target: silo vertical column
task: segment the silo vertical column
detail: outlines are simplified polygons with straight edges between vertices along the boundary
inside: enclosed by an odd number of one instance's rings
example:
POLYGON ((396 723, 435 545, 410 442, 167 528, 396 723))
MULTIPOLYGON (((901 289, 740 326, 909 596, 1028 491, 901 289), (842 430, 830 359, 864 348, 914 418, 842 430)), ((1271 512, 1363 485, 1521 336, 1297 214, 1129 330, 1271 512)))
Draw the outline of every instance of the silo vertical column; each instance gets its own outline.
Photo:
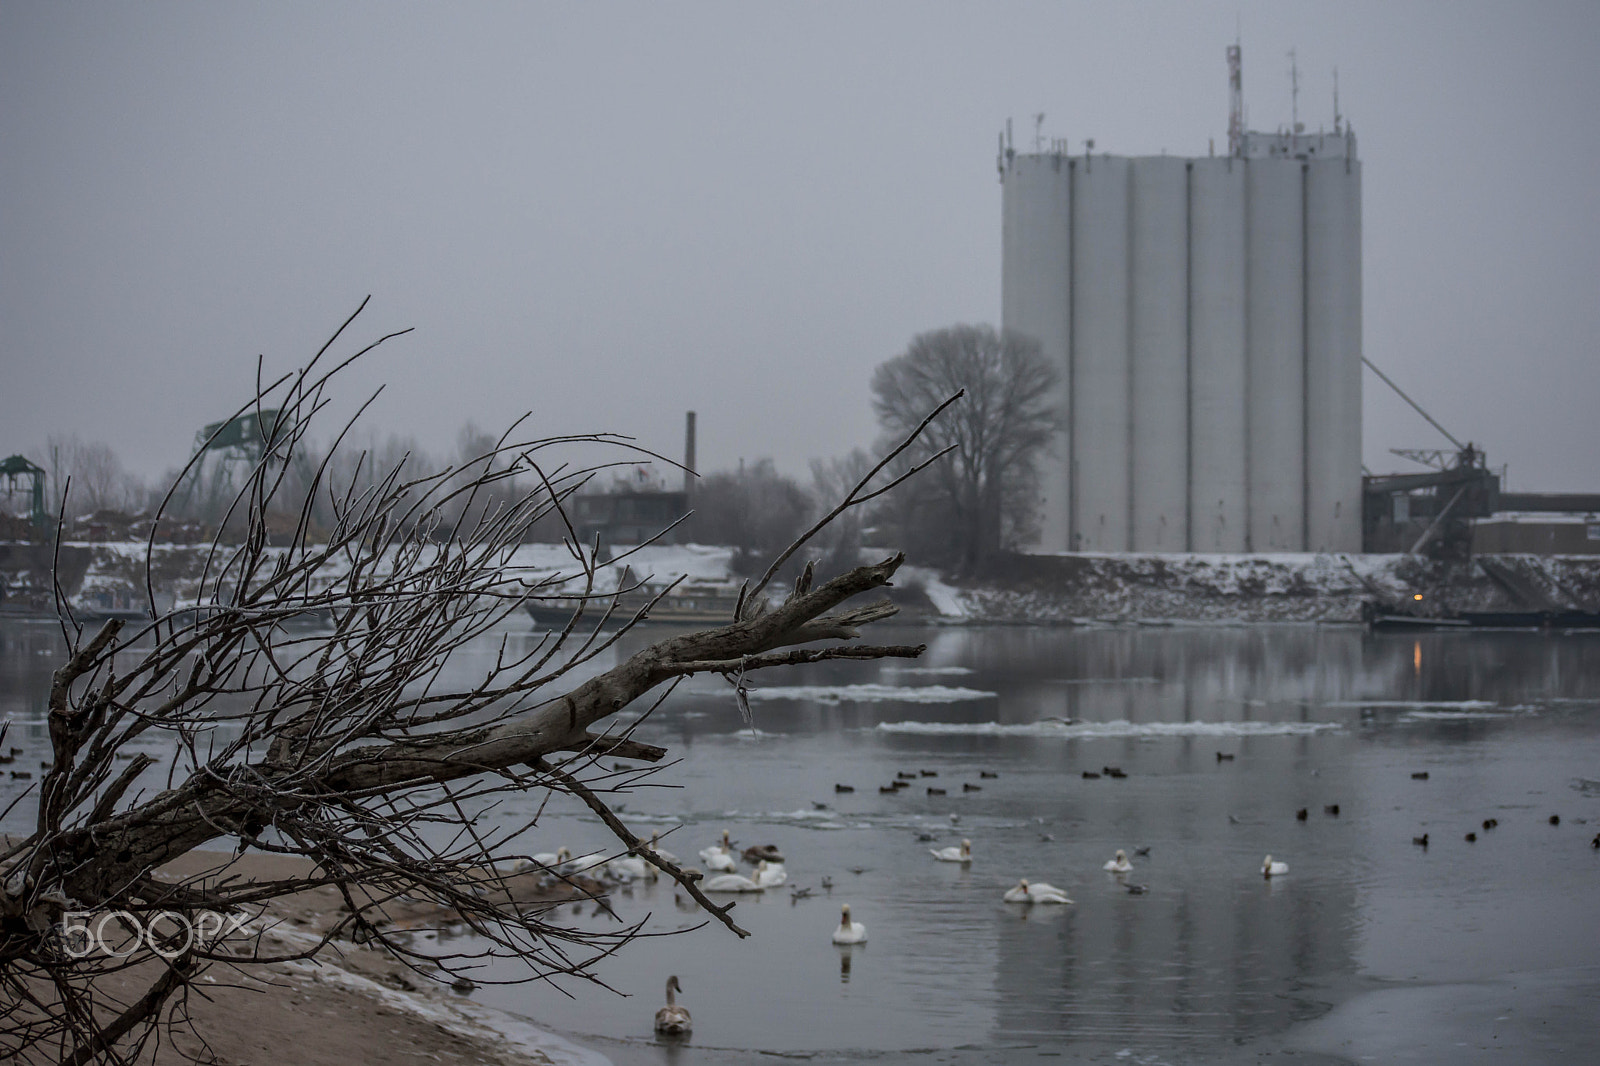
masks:
POLYGON ((1185 160, 1169 157, 1143 157, 1131 161, 1131 388, 1132 550, 1170 552, 1187 550, 1188 475, 1187 260, 1187 188, 1185 160))
POLYGON ((1190 447, 1189 550, 1199 552, 1235 552, 1245 550, 1247 530, 1247 471, 1245 325, 1246 244, 1245 231, 1246 164, 1241 158, 1200 158, 1189 163, 1189 329, 1190 447))
POLYGON ((1304 514, 1304 332, 1303 177, 1301 161, 1291 158, 1253 158, 1247 164, 1247 389, 1249 508, 1249 551, 1302 551, 1305 547, 1304 514))
POLYGON ((1039 461, 1040 485, 1040 550, 1057 551, 1069 549, 1070 394, 1069 389, 1070 226, 1069 166, 1061 155, 1013 155, 1005 171, 1003 191, 1002 327, 1030 336, 1040 343, 1044 357, 1058 370, 1059 433, 1039 461))
POLYGON ((1307 548, 1316 551, 1359 551, 1361 547, 1361 393, 1360 174, 1357 160, 1334 157, 1309 162, 1306 174, 1306 416, 1305 437, 1307 548))
POLYGON ((1076 161, 1072 200, 1073 278, 1071 338, 1072 377, 1073 549, 1092 551, 1126 551, 1129 547, 1130 477, 1129 330, 1129 159, 1104 156, 1076 161))

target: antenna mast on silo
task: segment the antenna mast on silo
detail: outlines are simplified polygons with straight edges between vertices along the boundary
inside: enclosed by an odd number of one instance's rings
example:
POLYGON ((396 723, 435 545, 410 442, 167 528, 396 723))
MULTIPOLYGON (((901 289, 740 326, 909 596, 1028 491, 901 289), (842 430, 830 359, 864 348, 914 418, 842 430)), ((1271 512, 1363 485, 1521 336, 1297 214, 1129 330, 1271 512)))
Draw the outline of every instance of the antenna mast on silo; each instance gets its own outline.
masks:
POLYGON ((1337 67, 1333 71, 1333 94, 1334 116, 1334 133, 1337 137, 1342 134, 1342 117, 1339 104, 1339 84, 1337 67))
POLYGON ((1287 54, 1290 61, 1291 95, 1291 134, 1298 134, 1302 128, 1298 120, 1298 72, 1296 50, 1291 47, 1287 54))
POLYGON ((1244 124, 1242 90, 1242 69, 1241 46, 1236 38, 1236 44, 1227 47, 1226 52, 1229 69, 1230 101, 1229 122, 1229 154, 1235 156, 1243 156, 1244 124))
POLYGON ((1034 114, 1035 126, 1034 149, 1035 154, 1042 154, 1044 141, 1042 134, 1042 126, 1046 116, 1045 113, 1038 113, 1034 114))

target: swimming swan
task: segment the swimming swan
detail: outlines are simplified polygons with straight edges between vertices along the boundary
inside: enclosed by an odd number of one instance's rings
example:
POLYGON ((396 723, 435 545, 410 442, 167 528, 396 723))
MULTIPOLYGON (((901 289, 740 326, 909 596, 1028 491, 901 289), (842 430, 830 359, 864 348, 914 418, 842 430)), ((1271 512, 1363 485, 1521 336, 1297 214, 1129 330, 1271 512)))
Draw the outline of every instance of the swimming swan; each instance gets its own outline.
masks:
POLYGON ((787 872, 782 862, 770 862, 763 860, 758 865, 753 878, 762 888, 780 886, 787 882, 787 872))
POLYGON ((707 879, 702 886, 704 891, 715 892, 760 892, 764 890, 762 885, 751 879, 735 873, 727 873, 707 879))
POLYGON ((1124 850, 1118 849, 1113 860, 1108 860, 1102 868, 1108 872, 1119 873, 1127 873, 1133 871, 1133 866, 1128 860, 1124 850))
POLYGON ((653 831, 647 848, 658 857, 667 862, 676 864, 680 861, 677 856, 659 846, 659 833, 653 831))
POLYGON ((939 861, 970 864, 972 860, 971 849, 971 843, 969 839, 963 839, 959 847, 951 846, 940 849, 930 849, 930 853, 939 861))
POLYGON ((834 929, 831 939, 834 944, 850 944, 863 943, 868 939, 865 927, 862 923, 851 921, 849 904, 843 904, 841 923, 834 929))
POLYGON ((678 977, 674 975, 668 978, 666 984, 666 996, 667 1004, 655 1013, 655 1031, 660 1034, 677 1035, 688 1033, 692 1025, 691 1013, 684 1007, 676 1005, 674 991, 682 992, 678 977))
POLYGON ((722 833, 722 843, 700 850, 699 855, 709 870, 733 872, 737 870, 737 864, 732 853, 728 830, 724 829, 722 833))
POLYGON ((1274 876, 1284 875, 1289 872, 1289 868, 1287 864, 1283 862, 1274 862, 1271 856, 1267 855, 1264 860, 1262 866, 1263 877, 1269 879, 1274 876))
POLYGON ((1003 898, 1005 902, 1036 904, 1069 904, 1074 903, 1063 890, 1044 882, 1030 883, 1025 877, 1016 886, 1005 893, 1003 898))

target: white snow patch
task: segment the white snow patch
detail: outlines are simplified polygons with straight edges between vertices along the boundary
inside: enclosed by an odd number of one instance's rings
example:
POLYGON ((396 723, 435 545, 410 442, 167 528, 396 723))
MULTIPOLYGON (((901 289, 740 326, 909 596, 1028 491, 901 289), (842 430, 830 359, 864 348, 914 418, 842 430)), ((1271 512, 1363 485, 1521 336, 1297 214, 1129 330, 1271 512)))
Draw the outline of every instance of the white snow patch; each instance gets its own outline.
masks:
MULTIPOLYGON (((288 971, 311 983, 335 985, 363 994, 391 1009, 430 1021, 446 1031, 484 1042, 509 1044, 516 1049, 542 1054, 557 1066, 612 1066, 611 1060, 600 1053, 580 1047, 513 1016, 464 999, 450 1000, 400 991, 347 971, 327 961, 294 960, 279 964, 288 971)), ((277 924, 265 931, 265 935, 308 948, 321 940, 277 924)))
POLYGON ((960 590, 945 583, 934 570, 918 567, 906 567, 902 572, 902 578, 905 584, 920 584, 929 600, 942 617, 965 619, 971 614, 961 597, 960 590))

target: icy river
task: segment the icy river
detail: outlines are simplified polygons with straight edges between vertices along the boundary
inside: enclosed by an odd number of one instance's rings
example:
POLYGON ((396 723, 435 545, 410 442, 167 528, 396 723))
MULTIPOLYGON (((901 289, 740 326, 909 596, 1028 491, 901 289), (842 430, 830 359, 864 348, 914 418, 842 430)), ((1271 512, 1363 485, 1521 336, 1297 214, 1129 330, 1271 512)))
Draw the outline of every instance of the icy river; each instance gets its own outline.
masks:
MULTIPOLYGON (((668 746, 675 763, 620 801, 631 827, 687 859, 728 831, 741 845, 774 843, 786 857, 789 885, 740 900, 733 916, 754 934, 744 941, 717 925, 637 942, 596 971, 620 995, 583 984, 481 986, 472 994, 626 1065, 746 1062, 776 1054, 827 1062, 1218 1062, 1572 1062, 1600 1058, 1600 758, 1600 634, 1491 633, 1390 636, 1331 626, 1092 628, 967 627, 884 631, 880 639, 929 644, 918 663, 834 663, 759 679, 751 731, 724 683, 702 678, 682 688, 639 730, 638 739, 668 746), (678 974, 696 1023, 690 1040, 663 1044, 650 1031, 667 975, 678 974), (1023 876, 1065 888, 1073 905, 1024 907, 1000 899, 1023 876), (838 948, 828 937, 845 902, 869 933, 866 944, 838 948), (929 851, 971 840, 971 865, 936 862, 929 851), (1120 878, 1101 867, 1122 848, 1135 868, 1120 878), (1267 853, 1290 867, 1271 881, 1260 874, 1267 853), (917 775, 907 788, 881 792, 899 773, 917 775)), ((0 716, 27 722, 42 710, 49 627, 0 622, 0 716)), ((605 848, 606 830, 581 806, 551 804, 526 850, 605 848)), ((617 892, 616 915, 661 933, 702 924, 661 884, 617 892)), ((584 924, 615 922, 592 907, 563 907, 563 918, 584 924)), ((530 796, 487 817, 528 817, 541 797, 530 796)))

